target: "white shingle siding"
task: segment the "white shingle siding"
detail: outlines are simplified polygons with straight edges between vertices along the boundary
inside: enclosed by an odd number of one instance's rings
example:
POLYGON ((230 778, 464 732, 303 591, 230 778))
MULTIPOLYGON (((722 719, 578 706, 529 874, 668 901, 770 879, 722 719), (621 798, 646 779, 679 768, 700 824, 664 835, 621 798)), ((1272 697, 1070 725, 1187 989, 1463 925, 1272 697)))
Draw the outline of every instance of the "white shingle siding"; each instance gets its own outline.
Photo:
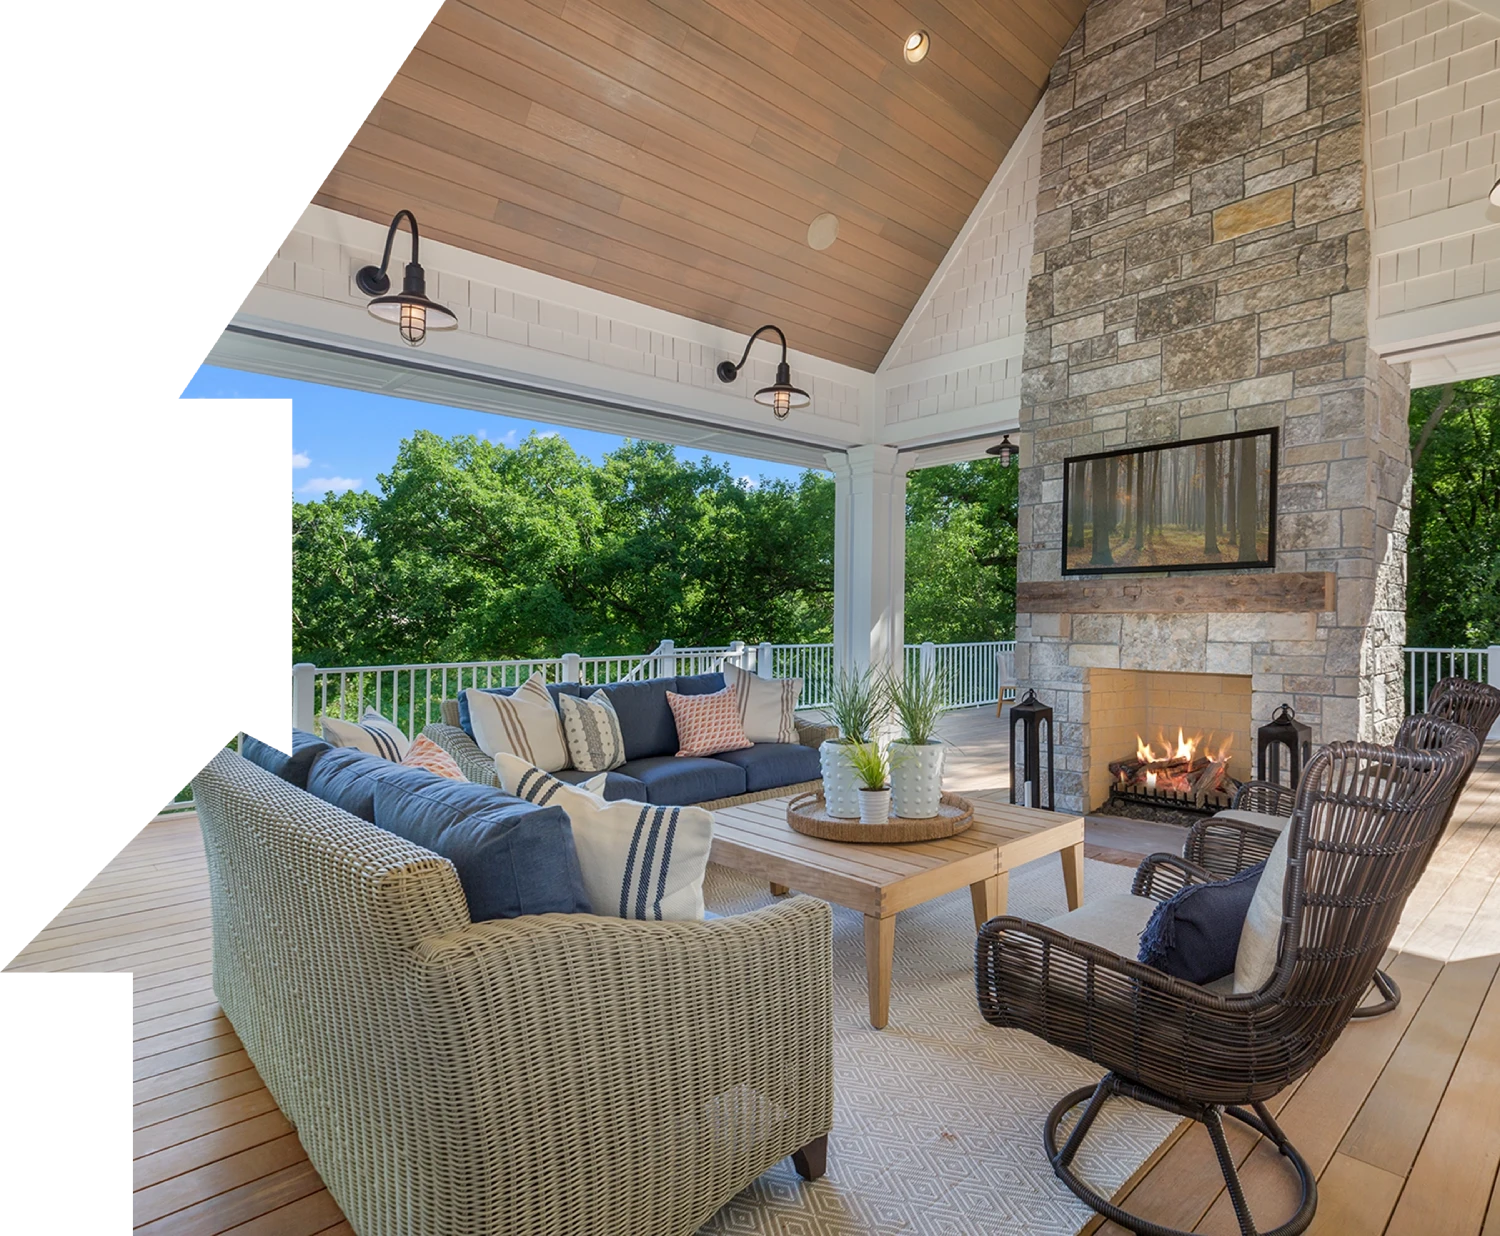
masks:
POLYGON ((1373 310, 1376 318, 1485 295, 1500 288, 1489 264, 1500 257, 1500 223, 1458 228, 1440 213, 1484 200, 1500 173, 1500 21, 1455 0, 1369 0, 1365 10, 1370 151, 1370 186, 1373 205, 1375 278, 1373 310), (1396 235, 1381 230, 1405 224, 1396 235))

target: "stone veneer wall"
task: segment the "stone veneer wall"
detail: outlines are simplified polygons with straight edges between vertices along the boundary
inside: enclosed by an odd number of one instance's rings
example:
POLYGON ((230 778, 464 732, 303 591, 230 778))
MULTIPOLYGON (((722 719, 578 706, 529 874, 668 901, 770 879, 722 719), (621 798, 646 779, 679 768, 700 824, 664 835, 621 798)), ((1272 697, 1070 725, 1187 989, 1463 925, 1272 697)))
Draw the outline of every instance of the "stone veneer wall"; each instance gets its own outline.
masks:
POLYGON ((1059 805, 1083 809, 1091 749, 1088 700, 1091 668, 1251 675, 1254 725, 1285 699, 1313 726, 1316 739, 1390 736, 1399 717, 1408 467, 1405 375, 1385 365, 1368 349, 1368 261, 1359 27, 1355 1, 1096 0, 1055 65, 1049 82, 1023 372, 1019 579, 1052 581, 1060 576, 1062 459, 1114 447, 1281 426, 1277 569, 1337 572, 1337 610, 1321 614, 1018 614, 1017 674, 1057 709, 1059 805))

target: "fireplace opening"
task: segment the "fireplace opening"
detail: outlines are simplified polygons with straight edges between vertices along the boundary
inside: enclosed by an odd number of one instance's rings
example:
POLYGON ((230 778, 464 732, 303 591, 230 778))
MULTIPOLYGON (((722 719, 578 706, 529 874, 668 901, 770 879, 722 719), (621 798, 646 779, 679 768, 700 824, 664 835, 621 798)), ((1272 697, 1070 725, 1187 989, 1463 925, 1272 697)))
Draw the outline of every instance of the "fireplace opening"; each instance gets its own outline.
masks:
POLYGON ((1228 772, 1233 746, 1233 735, 1195 734, 1189 738, 1179 726, 1175 742, 1159 729, 1156 741, 1147 743, 1137 734, 1135 755, 1109 762, 1110 800, 1105 809, 1114 814, 1126 814, 1119 808, 1144 808, 1147 818, 1155 818, 1158 811, 1211 815, 1229 806, 1241 782, 1228 772))

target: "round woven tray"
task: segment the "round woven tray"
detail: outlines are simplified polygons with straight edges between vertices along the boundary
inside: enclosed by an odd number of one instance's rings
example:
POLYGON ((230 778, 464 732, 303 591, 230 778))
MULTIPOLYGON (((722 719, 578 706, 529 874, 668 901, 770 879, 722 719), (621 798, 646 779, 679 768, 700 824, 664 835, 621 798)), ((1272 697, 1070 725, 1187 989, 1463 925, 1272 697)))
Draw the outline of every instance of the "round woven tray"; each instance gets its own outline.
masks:
POLYGON ((892 816, 888 823, 867 825, 856 819, 836 818, 827 814, 823 794, 811 791, 793 798, 787 805, 787 822, 794 831, 823 839, 846 842, 892 844, 931 841, 955 835, 970 827, 973 821, 972 805, 956 794, 942 793, 939 813, 934 817, 915 819, 892 816))

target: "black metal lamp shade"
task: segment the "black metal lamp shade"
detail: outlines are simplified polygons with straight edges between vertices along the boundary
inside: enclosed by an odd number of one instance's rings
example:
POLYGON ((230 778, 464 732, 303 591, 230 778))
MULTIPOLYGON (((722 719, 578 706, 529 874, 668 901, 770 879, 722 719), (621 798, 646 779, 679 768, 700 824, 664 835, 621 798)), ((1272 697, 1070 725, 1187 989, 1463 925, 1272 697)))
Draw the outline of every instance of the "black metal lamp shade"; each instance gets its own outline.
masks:
POLYGON ((373 298, 367 308, 373 317, 396 325, 402 338, 411 346, 420 346, 429 331, 456 329, 459 320, 451 310, 429 299, 425 293, 425 274, 418 260, 419 238, 416 221, 410 211, 402 210, 392 219, 380 266, 365 266, 355 274, 356 287, 373 298), (403 215, 409 222, 412 238, 412 259, 405 267, 402 292, 390 296, 390 278, 387 272, 394 236, 403 215))
POLYGON ((1024 806, 1055 810, 1053 709, 1040 701, 1032 688, 1028 689, 1022 699, 1012 706, 1010 713, 1010 760, 1011 776, 1010 801, 1024 806), (1046 748, 1046 794, 1044 803, 1042 791, 1041 746, 1044 727, 1046 748), (1017 735, 1018 726, 1021 731, 1019 743, 1017 735))
POLYGON ((803 408, 811 403, 810 397, 804 390, 792 385, 787 355, 787 346, 784 334, 778 327, 769 324, 757 329, 747 342, 741 361, 737 364, 727 361, 720 362, 715 372, 723 383, 733 382, 746 362, 750 348, 757 337, 766 331, 774 331, 781 341, 782 357, 777 369, 775 383, 759 390, 754 395, 755 402, 770 407, 776 419, 785 419, 792 408, 803 408))
POLYGON ((1311 727, 1297 720, 1291 705, 1283 704, 1274 711, 1271 720, 1257 730, 1257 775, 1260 780, 1280 783, 1282 749, 1286 750, 1289 778, 1289 788, 1296 790, 1303 770, 1311 758, 1311 727))
POLYGON ((998 457, 1001 468, 1008 468, 1018 453, 1018 449, 1011 441, 1007 432, 1003 437, 1001 442, 986 449, 985 454, 998 457))

